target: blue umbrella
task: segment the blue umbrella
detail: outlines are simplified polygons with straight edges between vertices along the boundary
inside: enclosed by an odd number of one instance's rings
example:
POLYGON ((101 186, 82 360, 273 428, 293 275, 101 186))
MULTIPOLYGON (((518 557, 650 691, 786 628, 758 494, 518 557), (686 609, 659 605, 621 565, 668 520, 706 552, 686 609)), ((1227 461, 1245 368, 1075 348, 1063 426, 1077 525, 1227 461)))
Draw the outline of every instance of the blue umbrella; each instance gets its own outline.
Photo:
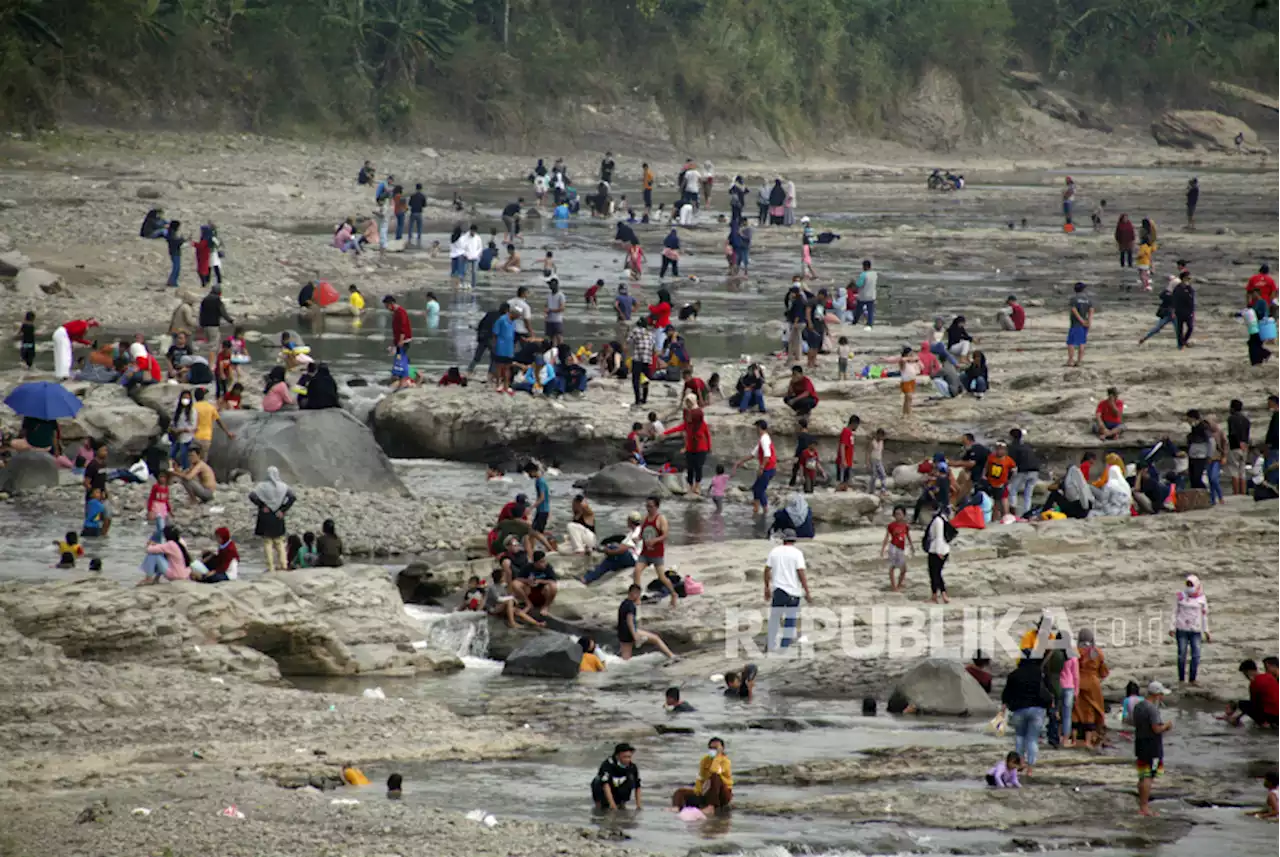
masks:
POLYGON ((83 406, 81 400, 57 382, 39 381, 22 384, 13 389, 3 402, 21 416, 45 420, 54 420, 65 417, 75 416, 83 406))

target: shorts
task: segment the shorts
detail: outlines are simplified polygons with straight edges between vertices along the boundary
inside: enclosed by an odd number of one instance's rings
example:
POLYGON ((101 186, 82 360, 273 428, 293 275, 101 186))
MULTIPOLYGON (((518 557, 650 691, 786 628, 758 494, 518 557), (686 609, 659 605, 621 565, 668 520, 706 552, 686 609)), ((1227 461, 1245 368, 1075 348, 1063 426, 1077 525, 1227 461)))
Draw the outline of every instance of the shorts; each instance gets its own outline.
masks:
POLYGON ((1233 449, 1228 451, 1226 472, 1230 478, 1244 478, 1246 470, 1247 456, 1245 451, 1238 449, 1233 449))
POLYGON ((1000 486, 989 486, 989 493, 993 500, 997 501, 1008 498, 1009 494, 1009 487, 1007 483, 1000 486))
POLYGON ((563 335, 563 321, 548 321, 545 322, 545 334, 548 338, 557 335, 563 335))
POLYGON ((221 332, 220 327, 214 326, 207 326, 202 329, 206 339, 211 343, 215 343, 219 342, 221 332))
POLYGON ((1121 427, 1123 423, 1119 421, 1113 421, 1100 418, 1100 421, 1107 430, 1114 430, 1121 427))
POLYGON ((843 375, 843 374, 847 374, 848 366, 848 358, 844 357, 838 357, 838 372, 843 375))
POLYGON ((643 554, 638 557, 636 565, 641 568, 651 565, 656 566, 664 566, 665 562, 665 554, 653 555, 645 555, 643 554))
POLYGON ((617 635, 620 643, 628 643, 635 644, 636 639, 631 633, 630 629, 623 625, 619 625, 617 629, 617 635))
POLYGON ((1148 779, 1154 779, 1161 775, 1163 771, 1163 762, 1162 758, 1158 758, 1150 760, 1146 760, 1138 758, 1135 764, 1139 780, 1148 779))
POLYGON ((887 559, 890 568, 896 568, 905 569, 907 560, 905 550, 890 543, 887 550, 887 559))
POLYGON ((1088 335, 1088 328, 1082 327, 1071 327, 1068 332, 1066 341, 1067 347, 1079 347, 1086 344, 1088 335))
POLYGON ((905 394, 910 394, 915 392, 916 388, 916 382, 913 378, 912 380, 902 381, 900 383, 900 390, 905 394))
POLYGON ((545 531, 549 516, 549 512, 545 511, 536 512, 532 524, 532 529, 538 532, 544 533, 545 531))
POLYGON ((513 362, 513 357, 507 356, 508 357, 494 356, 493 361, 495 364, 500 366, 507 365, 511 365, 513 362))

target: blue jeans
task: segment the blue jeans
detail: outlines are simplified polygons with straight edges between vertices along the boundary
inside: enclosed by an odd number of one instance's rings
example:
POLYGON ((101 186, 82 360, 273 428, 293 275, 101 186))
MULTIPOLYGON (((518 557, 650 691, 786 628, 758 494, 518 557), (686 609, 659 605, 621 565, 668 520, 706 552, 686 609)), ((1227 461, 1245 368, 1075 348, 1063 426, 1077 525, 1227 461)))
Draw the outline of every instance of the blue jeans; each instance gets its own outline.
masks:
POLYGON ((1034 765, 1037 759, 1039 735, 1045 723, 1046 709, 1042 707, 1029 707, 1010 712, 1007 723, 1015 729, 1015 749, 1027 765, 1034 765))
POLYGON ((969 392, 976 394, 985 393, 988 389, 988 384, 985 378, 979 377, 974 377, 969 383, 969 392))
POLYGON ((178 280, 181 269, 181 255, 171 256, 171 272, 166 285, 176 287, 178 284, 178 280))
POLYGON ((395 236, 397 240, 403 239, 406 215, 405 211, 399 213, 395 214, 396 224, 396 232, 395 236))
POLYGON ((931 343, 930 352, 940 359, 950 362, 954 366, 959 366, 958 362, 956 358, 943 343, 939 342, 931 343))
POLYGON ((1208 484, 1211 505, 1215 505, 1223 500, 1223 496, 1221 486, 1221 461, 1217 460, 1212 460, 1207 466, 1205 478, 1208 484))
POLYGON ((760 504, 763 509, 768 507, 767 489, 776 472, 776 469, 769 469, 760 471, 751 488, 753 499, 760 504))
POLYGON ((758 407, 761 413, 767 413, 762 390, 754 389, 744 390, 742 395, 739 407, 739 413, 745 413, 753 407, 758 407))
POLYGON ((767 650, 772 651, 778 648, 788 648, 794 641, 798 619, 800 597, 790 595, 780 588, 775 588, 772 593, 771 607, 768 630, 767 650))
POLYGON ((869 301, 857 300, 855 307, 854 314, 852 323, 856 325, 865 311, 867 318, 867 326, 874 326, 875 306, 875 300, 869 301))
POLYGON ((147 554, 141 566, 143 571, 147 576, 154 577, 164 577, 168 569, 168 562, 166 557, 160 554, 147 554))
POLYGON ((1142 338, 1144 341, 1153 337, 1166 326, 1174 320, 1171 313, 1170 315, 1160 318, 1157 322, 1142 338))
POLYGON ((154 522, 155 527, 151 539, 154 543, 160 543, 164 541, 164 536, 163 532, 167 525, 167 518, 163 517, 157 517, 154 522))
POLYGON ((606 555, 602 561, 593 569, 587 572, 583 578, 584 584, 590 584, 613 572, 635 567, 635 557, 629 552, 617 555, 606 555))
POLYGON ((417 213, 411 212, 408 219, 408 238, 413 239, 416 231, 416 240, 419 245, 421 244, 423 219, 422 213, 418 212, 417 213))
POLYGON ((192 443, 191 441, 181 442, 175 440, 171 442, 170 451, 170 458, 178 463, 181 469, 185 470, 189 468, 189 453, 192 443))
POLYGON ((1072 735, 1073 717, 1073 709, 1076 692, 1076 688, 1061 688, 1060 704, 1061 732, 1064 737, 1072 735))
POLYGON ((477 272, 477 260, 471 260, 461 257, 459 271, 458 275, 460 280, 465 280, 469 274, 471 286, 474 288, 476 284, 477 272))
POLYGON ((1175 634, 1176 638, 1179 681, 1185 681, 1187 677, 1187 662, 1188 648, 1190 651, 1190 666, 1189 677, 1192 682, 1197 680, 1202 632, 1186 630, 1176 630, 1175 634))
POLYGON ((749 246, 745 246, 737 251, 738 255, 738 264, 740 269, 745 270, 749 267, 749 262, 750 250, 749 246))
POLYGON ((379 244, 380 249, 385 249, 388 243, 388 228, 389 224, 384 217, 378 228, 380 245, 379 244))

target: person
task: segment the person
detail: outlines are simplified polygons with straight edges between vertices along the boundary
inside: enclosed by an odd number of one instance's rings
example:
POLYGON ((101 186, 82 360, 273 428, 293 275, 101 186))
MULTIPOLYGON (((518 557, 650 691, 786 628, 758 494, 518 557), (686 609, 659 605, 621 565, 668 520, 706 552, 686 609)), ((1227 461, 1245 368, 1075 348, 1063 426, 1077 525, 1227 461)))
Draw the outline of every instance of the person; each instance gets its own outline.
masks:
POLYGON ((583 634, 577 641, 582 651, 582 655, 579 665, 579 673, 596 672, 603 672, 607 670, 605 664, 598 654, 599 649, 594 639, 588 635, 583 634))
POLYGON ((1002 519, 1010 514, 1010 498, 1009 483, 1015 471, 1016 463, 1008 454, 1008 448, 1006 442, 1000 441, 995 444, 994 452, 986 456, 983 469, 981 472, 982 480, 988 488, 987 492, 1000 509, 1002 519))
POLYGON ((567 532, 566 537, 572 552, 576 554, 590 554, 595 548, 597 543, 595 527, 595 516, 594 512, 583 494, 578 494, 573 497, 571 506, 572 520, 566 525, 567 532))
POLYGON ((175 220, 170 222, 163 238, 166 242, 171 263, 171 269, 166 285, 173 288, 177 288, 178 280, 181 270, 181 255, 183 247, 186 243, 187 239, 180 234, 181 221, 175 220))
POLYGON ((222 287, 218 283, 211 287, 209 292, 201 301, 198 312, 198 320, 205 339, 212 344, 221 340, 221 325, 224 321, 229 324, 236 323, 227 310, 222 297, 222 287))
POLYGON ((649 389, 649 368, 653 358, 653 338, 648 329, 646 318, 638 320, 627 339, 627 346, 631 356, 631 376, 633 392, 635 401, 633 407, 639 407, 647 404, 649 389))
POLYGON ((1073 705, 1072 718, 1075 730, 1084 735, 1087 748, 1094 749, 1101 745, 1105 736, 1105 705, 1103 697, 1101 682, 1107 678, 1110 672, 1102 652, 1096 645, 1094 631, 1090 628, 1082 628, 1078 633, 1079 683, 1073 705))
POLYGON ((1269 265, 1261 264, 1258 273, 1251 276, 1246 285, 1246 303, 1252 303, 1261 299, 1268 308, 1275 304, 1277 294, 1280 290, 1271 274, 1269 265))
POLYGON ((1175 327, 1175 331, 1178 349, 1182 350, 1190 344, 1190 339, 1194 329, 1194 323, 1196 303, 1196 297, 1190 273, 1183 271, 1171 293, 1171 305, 1175 327))
POLYGON ((1231 480, 1234 495, 1247 494, 1245 470, 1249 445, 1251 424, 1249 419, 1243 412, 1243 401, 1234 398, 1229 405, 1229 414, 1227 422, 1227 458, 1226 469, 1231 480))
POLYGON ((191 577, 191 559, 185 544, 182 540, 180 530, 174 526, 165 526, 161 538, 148 544, 146 548, 146 556, 140 569, 145 576, 138 585, 156 584, 162 579, 171 580, 185 580, 191 577))
POLYGON ((1186 412, 1186 420, 1190 427, 1186 442, 1186 451, 1189 463, 1188 478, 1188 487, 1204 489, 1208 487, 1205 478, 1208 462, 1212 456, 1213 446, 1209 425, 1198 410, 1193 409, 1186 412))
POLYGON ((1119 398, 1118 387, 1108 387, 1106 397, 1099 403, 1095 411, 1093 423, 1093 428, 1099 440, 1113 440, 1119 438, 1124 429, 1123 418, 1124 402, 1119 398))
POLYGON ((1101 480, 1103 484, 1099 487, 1095 485, 1094 496, 1095 501, 1091 517, 1126 517, 1130 515, 1133 501, 1132 488, 1126 479, 1122 465, 1111 463, 1109 455, 1106 470, 1101 480))
POLYGON ((949 603, 943 572, 951 551, 950 540, 954 538, 954 528, 946 518, 937 500, 930 498, 925 500, 924 510, 933 512, 922 539, 922 547, 926 550, 931 592, 930 603, 937 603, 940 596, 943 603, 949 603), (948 538, 949 529, 951 534, 948 538))
POLYGON ((1163 773, 1163 735, 1173 727, 1173 720, 1163 721, 1159 706, 1168 690, 1157 680, 1148 685, 1144 699, 1134 707, 1132 715, 1134 727, 1134 748, 1138 781, 1138 813, 1143 816, 1152 816, 1156 814, 1149 805, 1153 781, 1163 773))
POLYGON ((170 471, 162 470, 155 474, 155 483, 150 489, 147 502, 147 518, 154 526, 152 540, 159 542, 168 521, 172 516, 169 487, 170 481, 170 471))
POLYGON ((861 419, 856 415, 850 415, 840 433, 838 441, 835 465, 838 485, 837 491, 847 491, 851 488, 853 476, 853 469, 855 458, 855 446, 856 432, 860 425, 861 419))
POLYGON ((631 321, 634 308, 637 302, 635 298, 629 294, 627 284, 622 282, 618 287, 616 296, 613 305, 615 310, 616 320, 622 325, 631 321))
POLYGON ((547 282, 549 293, 546 299, 545 324, 545 334, 547 339, 550 340, 563 335, 564 315, 566 299, 560 289, 559 280, 554 277, 547 282))
POLYGON ((1118 219, 1114 235, 1119 254, 1119 263, 1121 268, 1128 267, 1132 268, 1134 263, 1134 248, 1136 240, 1136 233, 1133 225, 1126 213, 1121 213, 1118 219))
POLYGON ((947 331, 947 351, 954 357, 963 361, 967 360, 972 349, 974 340, 965 327, 966 321, 964 315, 957 315, 952 321, 947 331))
POLYGON ((527 564, 513 568, 513 576, 509 583, 511 592, 531 607, 531 612, 543 615, 551 608, 558 594, 558 576, 543 551, 534 551, 527 564))
POLYGON ((601 562, 581 578, 583 583, 589 585, 612 572, 634 567, 639 553, 644 516, 637 512, 630 512, 627 518, 628 531, 625 536, 607 538, 601 541, 600 548, 605 555, 601 562))
POLYGON ((857 325, 865 312, 867 320, 867 327, 874 327, 875 307, 877 297, 878 273, 872 269, 872 261, 865 258, 862 262, 862 271, 858 276, 856 281, 857 299, 853 312, 851 323, 857 325))
POLYGON ((1086 292, 1087 286, 1082 282, 1077 282, 1074 287, 1074 295, 1069 304, 1069 328, 1067 338, 1067 367, 1081 365, 1090 327, 1093 320, 1093 305, 1086 292))
POLYGON ((969 364, 960 375, 960 381, 963 389, 980 400, 990 388, 989 371, 984 351, 976 350, 971 355, 969 364))
POLYGON ((717 514, 722 513, 730 477, 723 464, 717 464, 715 474, 711 479, 709 494, 717 514))
POLYGON ((680 241, 676 227, 673 225, 668 235, 664 238, 660 271, 660 279, 664 279, 669 267, 673 277, 679 277, 680 241))
POLYGON ((745 413, 753 407, 757 408, 761 414, 768 413, 763 396, 764 379, 763 370, 759 363, 753 363, 748 366, 746 371, 738 380, 736 384, 736 391, 737 403, 731 398, 729 402, 730 406, 736 406, 740 414, 745 413))
POLYGON ((99 323, 95 318, 70 320, 56 328, 51 336, 54 354, 54 375, 57 380, 69 379, 72 367, 73 343, 93 345, 87 337, 88 329, 99 327, 99 323))
POLYGON ((907 570, 907 550, 915 554, 915 548, 906 519, 907 509, 902 505, 894 505, 891 522, 887 525, 885 535, 881 545, 880 556, 888 559, 889 567, 890 591, 901 592, 907 570), (899 571, 899 576, 895 579, 894 570, 899 571))
POLYGON ((521 197, 514 202, 510 203, 503 208, 501 215, 505 231, 503 240, 503 244, 513 244, 520 238, 520 219, 525 198, 521 197))
POLYGON ((681 699, 680 688, 673 686, 665 690, 664 705, 664 709, 668 714, 685 713, 692 713, 697 710, 689 703, 681 699))
MULTIPOLYGON (((776 450, 768 431, 768 424, 764 419, 756 421, 755 426, 758 433, 757 444, 753 452, 758 468, 757 476, 752 485, 753 509, 755 514, 760 515, 767 511, 768 505, 767 489, 776 472, 777 460, 776 450)), ((753 456, 749 454, 733 465, 735 470, 747 462, 753 456)))
POLYGON ((1018 302, 1016 296, 1011 294, 1006 299, 1006 305, 997 314, 997 321, 1000 328, 1005 331, 1022 331, 1025 326, 1026 317, 1025 310, 1018 302))
POLYGON ((686 394, 686 403, 696 405, 685 409, 683 423, 665 431, 664 434, 682 432, 686 466, 686 481, 693 496, 700 496, 704 465, 712 447, 710 428, 705 417, 705 411, 697 403, 696 394, 686 394))
POLYGON ((1040 460, 1035 450, 1025 439, 1022 430, 1014 427, 1009 433, 1012 441, 1007 448, 1007 452, 1014 462, 1014 474, 1010 482, 1010 495, 1013 500, 1022 499, 1016 513, 1020 516, 1025 516, 1029 513, 1032 503, 1032 496, 1039 476, 1040 460))
POLYGON ((868 491, 877 491, 877 484, 882 495, 887 492, 887 474, 883 458, 885 442, 888 434, 881 428, 874 432, 871 441, 868 445, 868 458, 867 465, 871 475, 868 484, 868 491))
POLYGON ((620 643, 620 657, 624 660, 630 660, 635 648, 650 642, 669 659, 675 659, 674 655, 661 638, 656 634, 639 630, 638 619, 638 605, 641 600, 642 590, 638 583, 633 583, 628 589, 627 597, 621 602, 618 611, 617 635, 620 643))
POLYGON ((164 218, 164 209, 150 209, 144 217, 140 230, 140 237, 146 239, 157 239, 166 237, 169 221, 164 218))
POLYGON ((1188 573, 1184 582, 1184 587, 1175 594, 1175 603, 1169 635, 1176 638, 1178 654, 1178 680, 1180 684, 1188 679, 1188 651, 1190 655, 1189 677, 1191 686, 1196 686, 1202 636, 1205 642, 1211 642, 1208 619, 1208 603, 1198 576, 1188 573))
POLYGON ((492 324, 492 342, 491 346, 495 371, 495 390, 500 393, 511 393, 512 369, 515 354, 516 332, 515 324, 520 312, 518 308, 512 306, 508 303, 501 306, 500 313, 492 324))
POLYGON ((35 336, 35 322, 36 314, 32 311, 27 311, 17 333, 13 339, 20 341, 19 349, 20 357, 28 369, 32 368, 35 356, 36 347, 35 336))
POLYGON ((1141 694, 1139 685, 1134 681, 1129 681, 1126 685, 1123 698, 1121 704, 1121 724, 1133 726, 1133 711, 1138 704, 1143 701, 1143 695, 1141 694))
POLYGON ((1091 451, 1084 454, 1079 462, 1071 464, 1061 481, 1051 486, 1049 494, 1042 508, 1047 511, 1055 507, 1069 518, 1078 519, 1087 518, 1094 504, 1094 494, 1089 485, 1084 469, 1096 458, 1096 454, 1091 451))
POLYGON ((1198 202, 1200 190, 1197 176, 1189 180, 1186 192, 1186 211, 1188 228, 1194 230, 1195 226, 1195 213, 1198 202))
POLYGON ((797 535, 793 529, 785 529, 782 533, 782 543, 772 548, 767 557, 764 569, 764 598, 771 605, 767 643, 767 650, 790 647, 799 637, 799 617, 798 612, 801 596, 808 603, 813 603, 807 579, 804 554, 795 546, 797 535))
POLYGON ((714 815, 716 810, 729 806, 732 801, 733 780, 731 763, 725 751, 725 744, 720 737, 712 737, 707 743, 708 751, 700 760, 698 775, 692 788, 679 788, 672 795, 672 806, 678 811, 690 806, 701 810, 706 815, 714 815))
POLYGON ((296 405, 296 401, 290 392, 285 375, 285 366, 274 366, 268 373, 264 387, 264 394, 262 404, 263 412, 276 412, 287 406, 296 405))
POLYGON ((666 573, 665 566, 665 550, 669 527, 666 517, 659 511, 661 499, 655 495, 651 495, 645 499, 646 515, 642 523, 640 553, 635 564, 633 577, 634 583, 638 586, 644 571, 652 565, 658 579, 670 593, 670 605, 673 609, 678 606, 678 597, 674 584, 666 573))
POLYGON ((966 671, 983 689, 987 694, 991 692, 993 677, 989 669, 991 661, 981 650, 977 650, 972 658, 971 663, 965 666, 966 671))
POLYGON ((905 419, 911 414, 912 401, 916 388, 916 378, 920 371, 920 364, 910 346, 904 345, 897 360, 899 366, 900 380, 899 386, 902 394, 902 415, 905 419))
POLYGON ((521 607, 517 606, 515 596, 511 594, 509 587, 511 583, 511 570, 501 569, 494 573, 494 578, 486 588, 483 608, 487 615, 505 619, 509 628, 517 628, 517 619, 533 627, 545 627, 545 623, 533 617, 521 607))
POLYGON ((1265 773, 1263 777, 1263 784, 1267 791, 1264 808, 1246 814, 1257 818, 1273 821, 1280 817, 1280 773, 1274 770, 1265 773))
POLYGON ((791 370, 791 377, 787 391, 783 397, 783 402, 801 417, 808 415, 820 402, 812 381, 805 375, 803 367, 799 365, 794 365, 791 370))
POLYGON ((1026 763, 1025 773, 1030 776, 1037 760, 1039 735, 1045 724, 1047 713, 1053 702, 1049 689, 1045 685, 1042 672, 1042 659, 1031 658, 1025 650, 1014 671, 1008 676, 1001 698, 1003 708, 1009 712, 1009 725, 1015 730, 1015 750, 1026 763))
POLYGON ((525 474, 534 481, 535 497, 535 513, 532 525, 533 530, 545 534, 549 523, 550 505, 550 489, 539 464, 535 461, 530 461, 525 468, 525 474))
POLYGON ((285 549, 286 526, 285 515, 296 499, 292 489, 281 479, 278 467, 268 466, 266 479, 255 486, 248 498, 256 510, 256 521, 254 534, 263 538, 266 557, 267 571, 288 570, 289 564, 285 549))
POLYGON ((205 461, 204 450, 199 446, 192 446, 187 453, 188 467, 175 469, 174 475, 187 492, 189 496, 201 503, 206 503, 214 499, 216 488, 216 478, 212 469, 205 461))
POLYGON ((322 531, 316 542, 316 565, 320 567, 342 567, 343 542, 336 532, 336 524, 333 519, 327 519, 322 522, 322 531))
POLYGON ((748 663, 739 671, 731 671, 724 674, 725 688, 722 695, 727 698, 751 701, 754 691, 754 684, 758 673, 758 669, 755 664, 748 663))
POLYGON ((111 521, 105 501, 105 488, 94 485, 89 491, 85 504, 82 529, 80 535, 86 537, 95 538, 105 535, 109 530, 111 521))
POLYGON ((1017 774, 1022 768, 1022 757, 1018 751, 1010 751, 1001 762, 987 772, 985 779, 988 786, 995 788, 1021 788, 1017 774))
POLYGON ((214 530, 216 550, 202 554, 201 561, 207 570, 205 574, 192 578, 202 583, 216 583, 238 579, 239 565, 238 549, 231 536, 229 528, 222 526, 214 530))
POLYGON ((634 795, 636 810, 642 809, 642 787, 640 773, 634 762, 634 746, 624 742, 616 745, 612 755, 602 763, 591 783, 592 798, 596 808, 600 810, 615 810, 625 807, 634 795))
MULTIPOLYGON (((1237 727, 1246 715, 1259 727, 1275 729, 1280 722, 1280 686, 1277 682, 1274 668, 1260 672, 1255 661, 1248 659, 1240 664, 1239 671, 1248 682, 1249 698, 1230 703, 1221 719, 1237 727)), ((1273 668, 1276 658, 1268 658, 1263 663, 1269 660, 1273 668)))

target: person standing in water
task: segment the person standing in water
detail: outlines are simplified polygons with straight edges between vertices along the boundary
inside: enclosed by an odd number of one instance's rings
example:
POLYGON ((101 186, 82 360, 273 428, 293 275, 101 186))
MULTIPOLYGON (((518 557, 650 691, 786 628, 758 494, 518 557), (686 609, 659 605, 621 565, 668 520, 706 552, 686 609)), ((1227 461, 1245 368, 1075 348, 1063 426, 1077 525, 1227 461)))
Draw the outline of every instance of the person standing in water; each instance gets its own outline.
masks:
POLYGON ((1163 734, 1173 728, 1173 720, 1163 721, 1159 706, 1168 690, 1157 680, 1148 685, 1144 699, 1133 707, 1132 717, 1134 728, 1134 745, 1138 783, 1139 814, 1145 816, 1157 815, 1148 807, 1154 779, 1163 774, 1163 734))
POLYGON ((1069 232, 1073 230, 1073 215, 1072 215, 1076 191, 1076 187, 1072 177, 1067 176, 1065 180, 1065 185, 1062 194, 1062 210, 1064 218, 1064 230, 1069 232))
POLYGON ((1187 223, 1188 229, 1195 230, 1195 213, 1198 202, 1200 190, 1197 176, 1189 180, 1186 192, 1186 207, 1187 223))

